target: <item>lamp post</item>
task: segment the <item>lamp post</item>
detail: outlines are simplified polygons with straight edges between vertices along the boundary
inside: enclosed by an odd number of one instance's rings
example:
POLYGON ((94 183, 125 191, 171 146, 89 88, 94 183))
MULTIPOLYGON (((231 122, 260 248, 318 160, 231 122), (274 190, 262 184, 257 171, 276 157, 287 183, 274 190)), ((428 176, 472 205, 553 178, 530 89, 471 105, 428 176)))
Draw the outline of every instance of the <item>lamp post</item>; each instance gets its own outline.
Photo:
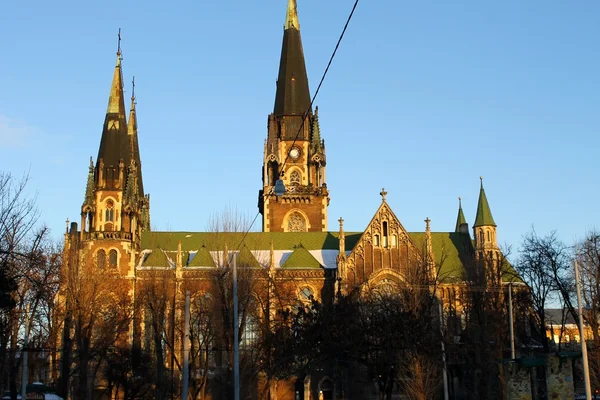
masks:
POLYGON ((578 267, 577 261, 574 261, 574 265, 576 285, 577 297, 579 320, 579 326, 581 345, 583 367, 586 399, 591 400, 591 388, 590 381, 588 360, 587 353, 587 346, 584 333, 584 326, 583 321, 581 300, 580 285, 578 267))

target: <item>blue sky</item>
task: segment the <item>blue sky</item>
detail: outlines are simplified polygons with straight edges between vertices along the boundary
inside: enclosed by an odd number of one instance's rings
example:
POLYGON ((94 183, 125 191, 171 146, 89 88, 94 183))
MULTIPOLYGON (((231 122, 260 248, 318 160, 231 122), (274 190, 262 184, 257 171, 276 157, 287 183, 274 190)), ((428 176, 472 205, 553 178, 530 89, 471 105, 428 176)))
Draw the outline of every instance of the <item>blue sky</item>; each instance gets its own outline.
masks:
MULTIPOLYGON (((346 231, 363 231, 380 203, 380 189, 386 187, 389 203, 408 231, 424 231, 424 217, 431 218, 433 231, 453 230, 460 195, 469 225, 473 225, 481 174, 498 230, 499 241, 517 247, 522 235, 534 225, 540 234, 554 229, 569 244, 600 224, 597 152, 600 146, 600 1, 565 2, 556 0, 458 1, 361 1, 359 5, 316 103, 327 148, 327 181, 331 194, 329 228, 337 231, 337 218, 344 217, 346 231)), ((37 194, 42 219, 59 239, 67 217, 78 222, 90 156, 96 158, 114 65, 118 28, 122 29, 123 68, 126 83, 135 75, 140 143, 145 188, 151 195, 151 223, 154 230, 205 230, 210 215, 232 205, 252 218, 256 213, 267 118, 273 106, 287 0, 154 2, 105 1, 11 2, 4 4, 0 26, 0 169, 19 176, 29 169, 31 192, 37 194)), ((297 0, 307 68, 313 94, 354 0, 297 0)))

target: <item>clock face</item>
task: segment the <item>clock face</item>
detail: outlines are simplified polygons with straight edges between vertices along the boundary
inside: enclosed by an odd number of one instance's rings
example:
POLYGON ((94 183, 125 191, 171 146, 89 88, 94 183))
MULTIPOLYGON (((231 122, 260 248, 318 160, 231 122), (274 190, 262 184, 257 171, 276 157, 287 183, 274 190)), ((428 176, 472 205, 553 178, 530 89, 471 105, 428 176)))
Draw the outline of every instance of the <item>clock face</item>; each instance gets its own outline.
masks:
POLYGON ((296 147, 294 147, 290 150, 289 154, 291 158, 295 160, 299 158, 300 154, 300 149, 296 147))

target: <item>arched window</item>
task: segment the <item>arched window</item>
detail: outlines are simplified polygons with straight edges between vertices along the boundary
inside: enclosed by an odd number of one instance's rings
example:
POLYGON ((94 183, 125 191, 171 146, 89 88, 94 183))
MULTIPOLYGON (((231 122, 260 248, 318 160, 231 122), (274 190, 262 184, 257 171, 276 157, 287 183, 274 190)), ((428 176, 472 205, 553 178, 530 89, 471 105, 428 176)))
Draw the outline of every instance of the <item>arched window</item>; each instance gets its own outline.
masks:
POLYGON ((311 288, 309 287, 305 287, 300 290, 300 300, 304 303, 306 303, 311 302, 314 297, 314 294, 311 288))
POLYGON ((288 223, 287 231, 290 232, 306 232, 306 221, 304 217, 298 212, 294 212, 289 216, 288 223))
POLYGON ((118 254, 116 250, 112 249, 109 253, 109 264, 110 268, 116 268, 117 266, 117 262, 118 254))
POLYGON ((380 240, 378 239, 380 239, 378 234, 375 234, 373 237, 373 242, 374 246, 379 247, 380 245, 380 240))
POLYGON ((290 185, 297 186, 301 184, 301 175, 299 171, 297 170, 293 170, 290 174, 290 185))
POLYGON ((479 244, 483 244, 484 240, 484 235, 483 231, 480 231, 479 238, 481 243, 479 244))
POLYGON ((113 222, 114 220, 114 204, 112 200, 108 200, 106 203, 105 217, 105 221, 108 222, 113 222))
POLYGON ((489 230, 487 233, 488 242, 489 241, 491 241, 491 235, 489 230))
POLYGON ((104 250, 99 250, 97 253, 96 260, 97 268, 102 269, 104 269, 106 266, 106 254, 104 250))
POLYGON ((383 221, 382 225, 383 237, 383 247, 386 248, 388 247, 388 223, 387 221, 383 221))

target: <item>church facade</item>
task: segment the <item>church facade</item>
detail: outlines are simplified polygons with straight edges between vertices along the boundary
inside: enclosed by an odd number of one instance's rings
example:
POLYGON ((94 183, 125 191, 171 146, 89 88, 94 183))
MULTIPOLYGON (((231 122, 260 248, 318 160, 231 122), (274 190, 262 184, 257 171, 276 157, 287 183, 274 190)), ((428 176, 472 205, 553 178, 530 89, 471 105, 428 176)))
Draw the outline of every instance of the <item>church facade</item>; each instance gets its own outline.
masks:
MULTIPOLYGON (((212 232, 158 232, 150 230, 150 197, 144 191, 141 157, 138 142, 135 91, 132 95, 128 117, 125 106, 121 54, 118 50, 105 120, 96 161, 91 159, 79 225, 72 222, 65 235, 65 268, 109 271, 124 282, 126 292, 136 304, 133 321, 119 340, 131 342, 142 348, 162 347, 162 363, 180 374, 184 351, 183 329, 186 292, 198 308, 198 299, 217 299, 215 272, 230 269, 233 255, 240 267, 253 271, 251 279, 240 272, 240 277, 253 282, 243 288, 255 303, 240 305, 243 311, 258 308, 256 315, 249 311, 241 335, 242 344, 251 342, 258 333, 261 318, 276 314, 275 310, 313 301, 334 302, 337 295, 365 287, 382 288, 392 291, 406 282, 412 266, 419 265, 436 283, 436 293, 445 308, 461 309, 455 300, 465 288, 466 267, 476 259, 500 260, 502 255, 498 246, 496 226, 482 183, 474 224, 471 232, 459 201, 456 226, 452 231, 434 232, 426 218, 421 232, 407 232, 387 201, 385 189, 380 193, 382 201, 369 224, 361 232, 346 232, 341 217, 330 230, 328 208, 332 196, 327 187, 325 143, 320 129, 318 108, 312 106, 295 0, 290 0, 287 8, 274 108, 269 115, 262 169, 262 187, 258 188, 258 207, 262 217, 262 232, 228 232, 226 228, 216 227, 212 232), (167 327, 158 332, 156 324, 162 317, 167 327), (164 304, 156 307, 158 294, 164 295, 164 304), (276 186, 284 183, 284 193, 277 193, 276 186), (266 296, 273 300, 265 306, 266 296)), ((281 384, 273 390, 282 398, 299 399, 336 398, 335 377, 320 372, 281 384)), ((197 365, 206 365, 202 376, 208 376, 226 362, 230 345, 224 338, 216 351, 214 343, 197 365)), ((197 389, 215 393, 219 391, 205 380, 197 389)), ((65 338, 69 336, 70 325, 65 327, 65 338)), ((227 327, 221 327, 221 334, 228 332, 227 327)))

